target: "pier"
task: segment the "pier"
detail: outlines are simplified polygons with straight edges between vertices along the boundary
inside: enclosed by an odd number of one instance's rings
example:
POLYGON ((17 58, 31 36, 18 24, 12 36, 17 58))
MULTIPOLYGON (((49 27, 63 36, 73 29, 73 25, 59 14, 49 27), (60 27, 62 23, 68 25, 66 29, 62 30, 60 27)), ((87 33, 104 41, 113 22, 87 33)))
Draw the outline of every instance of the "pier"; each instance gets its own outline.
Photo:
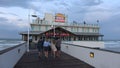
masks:
MULTIPOLYGON (((8 48, 4 50, 0 51, 0 68, 75 68, 73 67, 78 68, 120 68, 120 61, 119 56, 120 58, 120 52, 118 52, 107 50, 100 48, 92 46, 94 47, 91 47, 83 46, 83 43, 78 44, 74 44, 73 42, 73 44, 69 42, 63 43, 62 42, 61 49, 62 53, 60 58, 52 58, 54 57, 50 54, 49 53, 49 57, 48 59, 44 58, 44 55, 42 58, 38 58, 38 54, 36 49, 33 49, 29 51, 31 52, 26 52, 26 45, 27 45, 26 43, 22 43, 13 47, 8 48)), ((98 46, 98 44, 95 44, 91 43, 92 44, 98 46)), ((86 43, 88 43, 87 41, 86 43)), ((90 46, 90 42, 89 44, 90 46)))
POLYGON ((14 68, 95 68, 91 66, 84 62, 69 55, 62 52, 61 57, 59 58, 54 58, 51 56, 50 55, 48 59, 47 59, 43 57, 42 58, 38 58, 37 50, 32 50, 28 53, 25 53, 24 55, 20 60, 15 66, 14 68))

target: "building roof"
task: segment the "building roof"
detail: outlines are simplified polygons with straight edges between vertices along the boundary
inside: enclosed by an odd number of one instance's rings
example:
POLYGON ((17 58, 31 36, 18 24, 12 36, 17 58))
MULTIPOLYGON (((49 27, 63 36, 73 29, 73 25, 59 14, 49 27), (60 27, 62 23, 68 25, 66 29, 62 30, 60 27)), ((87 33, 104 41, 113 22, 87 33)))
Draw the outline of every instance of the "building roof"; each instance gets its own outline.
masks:
MULTIPOLYGON (((96 36, 104 36, 102 34, 98 33, 91 33, 79 32, 71 32, 65 29, 60 27, 56 27, 55 29, 57 29, 65 31, 71 34, 79 36, 79 35, 83 35, 96 36)), ((32 35, 37 35, 45 33, 49 31, 52 31, 54 29, 50 29, 46 31, 30 31, 29 34, 32 35)), ((26 34, 27 36, 28 32, 29 31, 25 31, 20 33, 21 35, 25 35, 26 34)))
MULTIPOLYGON (((38 35, 44 32, 40 31, 30 31, 29 34, 32 35, 38 35)), ((20 32, 21 36, 22 35, 28 34, 28 31, 23 31, 25 32, 20 32)))
POLYGON ((104 36, 102 34, 98 33, 91 33, 79 32, 72 32, 76 35, 85 35, 96 36, 104 36))
MULTIPOLYGON (((60 27, 56 27, 55 30, 65 31, 66 32, 70 34, 75 35, 75 34, 65 29, 60 27)), ((50 29, 50 30, 43 32, 45 33, 50 31, 54 31, 54 29, 50 29)))

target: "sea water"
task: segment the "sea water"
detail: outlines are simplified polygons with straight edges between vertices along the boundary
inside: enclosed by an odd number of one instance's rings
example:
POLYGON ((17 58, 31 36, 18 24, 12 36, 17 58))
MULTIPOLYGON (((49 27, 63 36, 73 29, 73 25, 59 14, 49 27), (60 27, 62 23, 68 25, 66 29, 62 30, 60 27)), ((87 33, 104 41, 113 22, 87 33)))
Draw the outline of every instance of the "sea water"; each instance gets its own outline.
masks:
POLYGON ((104 44, 105 48, 104 49, 117 52, 120 52, 120 41, 104 41, 104 44))
POLYGON ((0 51, 8 48, 11 47, 15 46, 24 42, 25 42, 25 41, 14 39, 0 39, 0 51))

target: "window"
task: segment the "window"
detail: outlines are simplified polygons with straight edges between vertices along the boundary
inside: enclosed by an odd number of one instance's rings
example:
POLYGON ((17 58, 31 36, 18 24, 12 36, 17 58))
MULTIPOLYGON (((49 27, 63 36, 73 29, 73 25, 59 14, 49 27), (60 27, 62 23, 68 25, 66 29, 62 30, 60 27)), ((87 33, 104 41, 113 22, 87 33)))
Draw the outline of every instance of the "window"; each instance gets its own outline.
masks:
POLYGON ((39 31, 41 31, 41 26, 39 26, 39 31))
POLYGON ((79 28, 77 28, 77 33, 79 30, 79 28))
POLYGON ((94 33, 94 28, 93 31, 94 33))
POLYGON ((89 32, 89 28, 87 28, 87 32, 89 32))
POLYGON ((34 29, 34 27, 32 25, 31 28, 32 32, 34 29))
POLYGON ((46 26, 46 30, 48 30, 48 26, 46 26))
POLYGON ((72 26, 71 29, 72 33, 74 31, 72 26))
POLYGON ((84 32, 84 28, 82 28, 82 32, 84 32))

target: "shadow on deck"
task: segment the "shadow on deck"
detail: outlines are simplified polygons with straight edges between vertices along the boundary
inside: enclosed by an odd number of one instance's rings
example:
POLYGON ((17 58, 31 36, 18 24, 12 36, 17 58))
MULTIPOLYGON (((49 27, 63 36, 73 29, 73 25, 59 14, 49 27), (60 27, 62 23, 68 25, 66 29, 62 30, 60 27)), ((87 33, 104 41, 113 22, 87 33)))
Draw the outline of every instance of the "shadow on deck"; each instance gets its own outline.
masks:
POLYGON ((33 50, 28 53, 25 53, 24 55, 20 60, 15 66, 14 68, 95 68, 91 66, 86 63, 75 58, 62 52, 61 57, 59 58, 54 58, 51 56, 50 55, 48 59, 45 59, 43 56, 40 60, 38 57, 37 52, 36 50, 33 50))

